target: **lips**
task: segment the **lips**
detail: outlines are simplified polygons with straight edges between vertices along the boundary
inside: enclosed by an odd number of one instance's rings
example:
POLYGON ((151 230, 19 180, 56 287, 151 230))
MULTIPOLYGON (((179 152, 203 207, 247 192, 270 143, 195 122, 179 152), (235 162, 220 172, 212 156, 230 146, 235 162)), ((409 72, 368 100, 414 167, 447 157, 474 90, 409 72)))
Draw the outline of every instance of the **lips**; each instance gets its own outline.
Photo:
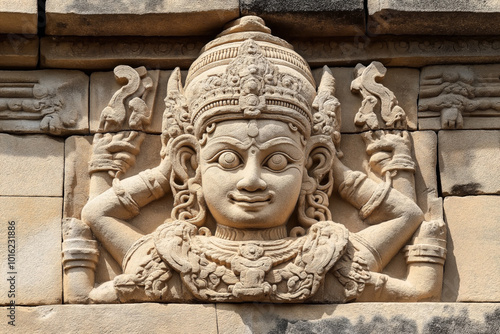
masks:
POLYGON ((252 195, 245 195, 233 192, 227 194, 230 201, 241 206, 248 207, 256 207, 266 205, 271 203, 273 198, 272 194, 252 195))

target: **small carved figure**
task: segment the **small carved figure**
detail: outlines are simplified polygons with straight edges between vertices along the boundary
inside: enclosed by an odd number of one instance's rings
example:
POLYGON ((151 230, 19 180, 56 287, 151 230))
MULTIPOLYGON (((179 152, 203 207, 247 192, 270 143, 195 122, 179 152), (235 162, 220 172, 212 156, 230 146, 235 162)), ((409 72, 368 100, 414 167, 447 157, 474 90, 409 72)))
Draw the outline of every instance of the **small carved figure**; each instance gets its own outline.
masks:
POLYGON ((114 177, 111 188, 93 197, 82 210, 82 219, 105 248, 122 267, 123 274, 91 290, 88 298, 74 297, 73 302, 189 301, 222 302, 241 301, 298 302, 306 300, 317 302, 343 302, 356 300, 391 301, 438 300, 445 253, 445 230, 442 221, 424 222, 422 212, 415 202, 413 174, 415 170, 407 132, 366 134, 372 171, 379 174, 383 182, 378 183, 361 172, 349 170, 340 160, 340 104, 334 95, 334 79, 328 68, 324 69, 323 78, 317 90, 308 65, 286 42, 271 35, 260 18, 244 17, 234 23, 214 41, 209 44, 191 67, 184 88, 181 83, 179 69, 174 70, 169 80, 163 126, 161 161, 159 166, 129 178, 119 179, 126 171, 118 167, 128 163, 130 156, 137 153, 134 145, 123 145, 123 164, 112 162, 121 156, 109 155, 109 164, 101 163, 92 175, 93 179, 114 177), (172 215, 152 233, 146 235, 126 221, 140 213, 142 207, 170 193, 174 197, 172 215), (369 227, 356 233, 350 232, 341 224, 333 222, 329 207, 329 197, 335 191, 356 208, 369 227), (414 240, 407 249, 408 277, 404 280, 393 278, 380 272, 413 236, 414 240), (206 227, 207 219, 216 223, 215 232, 206 227), (98 173, 106 170, 106 165, 111 174, 98 173))

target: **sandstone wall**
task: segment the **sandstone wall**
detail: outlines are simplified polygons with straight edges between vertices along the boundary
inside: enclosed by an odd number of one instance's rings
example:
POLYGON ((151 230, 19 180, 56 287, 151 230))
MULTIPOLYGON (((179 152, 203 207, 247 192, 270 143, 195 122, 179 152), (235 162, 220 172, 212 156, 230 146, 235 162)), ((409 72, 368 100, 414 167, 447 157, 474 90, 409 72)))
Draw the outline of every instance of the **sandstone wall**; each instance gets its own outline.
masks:
MULTIPOLYGON (((119 329, 125 332, 273 332, 369 332, 368 327, 380 332, 437 333, 492 333, 500 331, 500 196, 500 7, 497 1, 340 1, 263 1, 255 0, 207 1, 187 0, 134 2, 129 0, 114 2, 63 0, 25 0, 16 2, 0 0, 0 276, 1 332, 112 332, 119 329), (116 65, 145 66, 155 82, 149 103, 154 113, 152 125, 147 128, 146 152, 131 174, 158 162, 159 137, 166 81, 175 66, 187 70, 205 44, 221 31, 227 22, 248 14, 261 16, 276 35, 289 41, 309 63, 318 81, 320 68, 325 64, 330 67, 336 79, 337 95, 342 105, 342 145, 345 152, 356 146, 358 129, 353 125, 354 115, 361 105, 361 99, 349 91, 354 65, 378 60, 389 69, 382 83, 393 91, 408 116, 408 124, 414 143, 422 148, 417 158, 422 172, 419 189, 422 195, 432 193, 443 198, 444 217, 448 227, 448 254, 445 266, 441 303, 407 304, 372 304, 281 306, 251 304, 200 305, 158 304, 118 305, 64 305, 61 258, 61 219, 77 216, 88 198, 88 176, 86 171, 92 136, 97 131, 100 113, 119 86, 111 72, 116 65), (14 314, 8 307, 13 299, 16 306, 14 314)), ((156 227, 149 222, 161 220, 168 214, 171 203, 155 203, 141 227, 149 233, 156 227)), ((340 204, 332 209, 339 220, 345 212, 340 204)), ((103 260, 98 266, 111 266, 103 260)))

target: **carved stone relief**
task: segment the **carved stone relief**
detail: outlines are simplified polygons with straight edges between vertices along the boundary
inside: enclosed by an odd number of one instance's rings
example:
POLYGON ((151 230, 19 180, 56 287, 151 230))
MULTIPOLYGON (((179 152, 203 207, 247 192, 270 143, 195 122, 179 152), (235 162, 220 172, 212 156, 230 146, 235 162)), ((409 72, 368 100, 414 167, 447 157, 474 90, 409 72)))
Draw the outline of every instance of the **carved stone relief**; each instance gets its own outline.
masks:
POLYGON ((48 133, 56 135, 76 133, 83 133, 88 131, 88 78, 83 72, 69 71, 36 71, 30 72, 0 71, 0 130, 7 132, 17 132, 48 133))
POLYGON ((419 129, 463 129, 500 128, 500 65, 478 66, 435 66, 427 67, 422 70, 419 106, 419 129))
POLYGON ((190 69, 183 85, 180 69, 173 70, 168 80, 159 147, 150 168, 131 175, 132 166, 146 150, 144 131, 150 122, 153 108, 148 102, 147 92, 155 81, 143 68, 117 67, 114 72, 120 86, 101 110, 97 132, 94 136, 89 163, 89 201, 82 207, 69 210, 63 224, 63 260, 65 283, 65 300, 71 303, 164 302, 200 301, 205 302, 257 301, 277 303, 371 301, 420 301, 439 300, 446 252, 446 229, 442 217, 441 201, 436 195, 435 179, 419 169, 425 158, 415 152, 414 147, 435 149, 435 135, 410 136, 404 110, 399 104, 393 91, 376 82, 387 70, 379 63, 356 67, 352 83, 344 83, 360 93, 363 109, 350 112, 359 115, 351 120, 365 132, 356 136, 357 151, 344 150, 341 141, 342 106, 336 95, 337 82, 331 70, 324 66, 318 87, 307 63, 283 40, 272 35, 262 20, 256 17, 244 17, 233 22, 213 41, 207 44, 190 69), (167 197, 173 201, 171 215, 148 225, 155 229, 143 229, 144 210, 167 197), (99 262, 104 257, 118 269, 104 282, 97 278, 99 262), (345 215, 335 214, 337 197, 351 212, 345 215), (396 273, 386 269, 396 257, 403 269, 396 273), (359 155, 363 160, 350 164, 348 155, 359 155), (425 181, 418 188, 415 184, 415 178, 425 181))

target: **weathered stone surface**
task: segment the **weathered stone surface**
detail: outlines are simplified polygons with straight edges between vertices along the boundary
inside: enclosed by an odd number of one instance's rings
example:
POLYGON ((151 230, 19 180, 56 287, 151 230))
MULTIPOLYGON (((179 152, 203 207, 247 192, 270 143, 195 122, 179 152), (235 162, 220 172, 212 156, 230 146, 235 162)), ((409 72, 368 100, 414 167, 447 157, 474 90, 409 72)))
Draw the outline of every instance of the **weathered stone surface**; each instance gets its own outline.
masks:
POLYGON ((500 65, 475 65, 471 66, 433 66, 422 68, 419 99, 419 129, 452 129, 456 128, 473 129, 500 129, 500 93, 498 89, 500 82, 500 65))
MULTIPOLYGON (((436 169, 437 159, 437 137, 435 133, 430 131, 413 132, 411 135, 414 147, 415 161, 418 167, 415 176, 415 191, 418 205, 425 214, 425 219, 429 221, 435 219, 442 218, 442 200, 438 198, 436 169)), ((345 165, 354 170, 363 170, 369 173, 367 169, 367 156, 365 152, 366 146, 360 134, 343 134, 340 148, 344 155, 342 161, 345 165), (357 155, 352 153, 357 151, 357 155)), ((330 201, 330 209, 332 213, 332 220, 343 224, 351 231, 356 232, 370 226, 360 218, 358 212, 348 202, 341 198, 338 194, 334 193, 330 201)), ((384 273, 393 277, 404 278, 406 274, 404 253, 400 252, 384 269, 384 273)))
POLYGON ((172 1, 148 1, 139 3, 131 0, 116 2, 89 1, 85 2, 70 0, 48 0, 46 4, 46 34, 51 35, 77 35, 110 36, 114 35, 173 36, 206 35, 219 30, 227 22, 238 17, 239 13, 239 4, 237 0, 226 1, 222 0, 203 2, 193 0, 187 1, 176 0, 172 1), (112 19, 108 18, 112 13, 112 19))
POLYGON ((32 197, 0 197, 0 229, 2 237, 0 241, 0 255, 3 260, 0 266, 0 304, 5 305, 13 299, 17 305, 37 305, 61 303, 62 297, 61 241, 61 218, 62 198, 32 197), (8 292, 11 288, 11 283, 6 280, 12 276, 15 278, 15 296, 9 296, 8 292), (15 231, 15 243, 8 243, 8 231, 15 231), (13 248, 6 245, 14 246, 15 253, 8 253, 15 256, 12 261, 8 261, 7 252, 13 248), (8 230, 8 226, 15 226, 15 230, 8 230), (15 224, 8 224, 15 221, 15 224))
MULTIPOLYGON (((90 179, 88 171, 92 153, 92 136, 72 136, 65 140, 64 201, 64 218, 80 218, 81 209, 88 200, 90 179)), ((137 227, 145 233, 151 233, 165 220, 170 217, 170 213, 172 208, 172 200, 165 199, 153 203, 141 211, 141 216, 132 220, 132 224, 137 227)), ((141 152, 137 155, 134 165, 125 173, 126 177, 136 175, 140 172, 146 169, 158 166, 160 159, 161 142, 159 135, 146 135, 141 147, 141 152)))
POLYGON ((79 71, 43 70, 41 71, 0 71, 0 82, 2 86, 0 90, 0 130, 5 132, 26 133, 47 133, 59 135, 88 132, 88 85, 89 79, 87 75, 79 71))
MULTIPOLYGON (((124 86, 118 83, 113 72, 95 72, 91 74, 90 85, 90 132, 97 132, 99 128, 102 111, 110 102, 114 94, 124 86)), ((152 133, 161 133, 162 119, 165 108, 164 99, 166 95, 166 87, 171 71, 163 71, 155 70, 153 71, 148 71, 148 76, 152 78, 153 82, 153 86, 147 95, 146 99, 146 103, 152 111, 152 117, 150 125, 146 126, 144 131, 152 133)), ((123 130, 130 129, 129 125, 125 123, 123 130)), ((126 104, 132 99, 129 97, 125 101, 126 104)))
POLYGON ((444 201, 444 209, 449 231, 448 256, 445 268, 442 296, 443 301, 477 302, 500 301, 500 286, 496 283, 500 274, 500 263, 498 259, 500 252, 500 242, 498 238, 500 231, 500 196, 469 196, 467 197, 447 197, 444 201))
MULTIPOLYGON (((21 136, 5 134, 0 134, 0 175, 2 175, 0 186, 0 195, 5 196, 62 196, 64 157, 64 144, 61 140, 42 135, 21 136)), ((22 211, 20 206, 18 211, 22 211)))
POLYGON ((7 35, 0 35, 0 68, 36 68, 38 61, 39 38, 34 35, 29 35, 9 34, 7 35))
POLYGON ((88 162, 91 152, 92 136, 71 136, 65 140, 64 177, 64 201, 63 218, 80 218, 80 213, 83 206, 88 200, 89 189, 88 166, 88 162))
POLYGON ((500 10, 500 4, 494 0, 476 1, 461 0, 423 1, 379 0, 368 0, 368 32, 374 34, 396 34, 400 35, 411 34, 450 35, 456 34, 465 35, 498 34, 500 29, 497 23, 500 10))
POLYGON ((482 194, 496 194, 500 193, 500 154, 500 131, 472 130, 462 130, 460 131, 440 131, 438 136, 439 140, 439 167, 441 179, 442 190, 444 195, 456 195, 460 196, 482 194))
MULTIPOLYGON (((89 173, 89 163, 92 153, 93 136, 72 136, 65 140, 64 201, 64 208, 63 217, 80 219, 82 209, 89 199, 90 178, 89 173)), ((156 201, 145 208, 141 211, 141 215, 131 220, 130 223, 144 233, 151 233, 170 216, 173 204, 173 198, 167 198, 162 200, 156 201)), ((148 168, 152 168, 158 165, 160 160, 159 152, 161 148, 160 136, 147 134, 141 146, 141 153, 137 155, 137 158, 133 166, 127 172, 126 177, 136 175, 140 172, 148 168)), ((121 273, 120 267, 112 257, 107 253, 105 249, 100 248, 100 255, 96 271, 96 282, 100 283, 108 281, 121 273)), ((111 188, 110 179, 108 185, 111 188)))
POLYGON ((5 314, 5 308, 2 308, 2 318, 6 319, 0 323, 0 332, 5 333, 97 333, 201 333, 213 334, 218 333, 217 327, 215 305, 161 304, 145 303, 147 304, 99 305, 56 305, 33 307, 16 307, 16 327, 8 326, 5 314))
POLYGON ((297 305, 243 304, 237 305, 217 304, 217 310, 218 328, 220 333, 416 333, 494 333, 500 331, 500 307, 496 304, 455 304, 433 303, 414 304, 394 303, 357 303, 344 305, 297 305))
POLYGON ((296 51, 306 59, 311 66, 353 66, 360 62, 367 64, 375 59, 387 66, 394 66, 417 67, 436 64, 455 64, 492 63, 500 61, 500 56, 498 50, 500 46, 500 38, 492 36, 464 37, 449 36, 445 38, 428 36, 358 36, 354 38, 319 38, 307 38, 290 40, 296 51))
POLYGON ((146 66, 151 69, 160 68, 170 68, 179 67, 187 69, 196 58, 203 46, 207 41, 206 37, 187 38, 183 37, 122 37, 118 40, 112 37, 76 37, 59 36, 55 37, 42 37, 41 42, 41 68, 59 68, 97 70, 111 70, 116 66, 125 63, 131 66, 146 66))
POLYGON ((286 1, 274 0, 270 1, 254 0, 240 0, 241 15, 257 15, 263 18, 268 26, 278 35, 295 36, 346 36, 363 34, 365 30, 365 19, 364 2, 361 0, 345 1, 340 0, 320 1, 306 1, 296 0, 286 1))
MULTIPOLYGON (((415 161, 418 167, 415 176, 415 189, 418 205, 426 215, 426 219, 436 218, 432 215, 443 214, 439 212, 431 212, 433 205, 438 198, 436 169, 437 159, 437 135, 431 131, 411 132, 412 143, 414 148, 415 161)), ((375 178, 375 176, 369 173, 366 150, 366 146, 360 134, 343 134, 340 149, 344 154, 342 161, 346 166, 354 170, 361 170, 375 178)), ((337 194, 333 194, 330 203, 330 208, 332 212, 332 217, 334 221, 339 222, 347 226, 350 231, 358 231, 368 226, 367 223, 362 221, 359 216, 357 211, 337 194)))
MULTIPOLYGON (((296 51, 307 60, 312 67, 327 66, 353 66, 361 62, 366 64, 374 60, 380 61, 387 66, 419 67, 437 63, 442 64, 464 63, 468 64, 500 62, 500 55, 498 51, 500 44, 500 39, 496 37, 456 37, 450 36, 445 39, 438 37, 396 36, 372 37, 360 36, 355 39, 351 38, 337 37, 334 41, 330 38, 298 38, 290 40, 296 51)), ((206 37, 197 38, 173 37, 121 37, 119 41, 111 37, 80 37, 59 36, 55 37, 42 37, 41 42, 41 68, 57 68, 99 70, 111 70, 116 66, 124 63, 134 66, 148 66, 148 68, 173 68, 178 66, 186 70, 196 58, 202 46, 208 41, 206 37)))
MULTIPOLYGON (((399 105, 405 110, 409 129, 417 129, 417 110, 416 105, 418 94, 419 71, 414 69, 396 68, 388 68, 387 73, 380 83, 392 91, 398 100, 399 105)), ((355 116, 361 105, 362 99, 361 95, 356 94, 351 91, 351 83, 353 79, 354 68, 331 68, 335 81, 335 86, 336 90, 335 95, 341 103, 342 117, 341 133, 346 133, 361 132, 363 129, 356 127, 354 123, 355 116)), ((317 69, 312 72, 317 83, 319 82, 322 69, 317 69)), ((381 127, 390 129, 391 127, 381 127)))
MULTIPOLYGON (((69 230, 82 233, 66 234, 63 245, 66 295, 70 303, 90 302, 101 303, 153 301, 254 302, 274 302, 421 301, 438 300, 441 295, 442 268, 445 258, 445 226, 440 214, 430 221, 423 221, 423 213, 417 203, 414 173, 419 171, 414 158, 411 134, 406 129, 406 114, 392 90, 379 83, 388 70, 379 62, 355 68, 356 81, 344 83, 370 103, 357 118, 369 118, 370 129, 379 129, 375 121, 378 111, 388 131, 364 132, 362 147, 345 151, 346 155, 362 158, 358 167, 351 169, 340 160, 340 103, 336 96, 334 74, 325 66, 317 86, 307 63, 283 40, 272 36, 260 17, 246 16, 231 23, 216 39, 205 46, 202 53, 192 65, 184 83, 179 69, 175 69, 168 78, 161 133, 161 149, 157 146, 155 156, 163 159, 152 168, 131 176, 129 170, 137 154, 143 154, 141 144, 148 126, 161 72, 121 65, 106 75, 117 83, 102 100, 107 103, 95 108, 99 123, 94 137, 89 165, 89 200, 81 211, 81 221, 72 218, 69 230), (133 219, 147 220, 140 209, 164 197, 173 199, 172 219, 147 235, 133 223, 133 219), (93 264, 97 263, 97 247, 91 233, 116 262, 117 270, 108 271, 105 283, 95 286, 93 264), (337 193, 348 202, 358 219, 334 222, 329 207, 330 193, 337 193), (395 275, 383 270, 397 256, 400 269, 395 275), (398 255, 402 248, 407 261, 398 255), (382 110, 375 111, 378 100, 382 110)), ((399 72, 398 83, 417 83, 418 71, 399 72)), ((95 76, 95 96, 103 92, 97 85, 108 88, 114 83, 95 76)), ((424 203, 436 192, 424 183, 424 203)), ((431 136, 430 145, 435 147, 435 137, 431 136)))
POLYGON ((0 33, 37 34, 37 23, 38 19, 37 14, 37 0, 19 0, 15 1, 5 0, 0 0, 0 33))

